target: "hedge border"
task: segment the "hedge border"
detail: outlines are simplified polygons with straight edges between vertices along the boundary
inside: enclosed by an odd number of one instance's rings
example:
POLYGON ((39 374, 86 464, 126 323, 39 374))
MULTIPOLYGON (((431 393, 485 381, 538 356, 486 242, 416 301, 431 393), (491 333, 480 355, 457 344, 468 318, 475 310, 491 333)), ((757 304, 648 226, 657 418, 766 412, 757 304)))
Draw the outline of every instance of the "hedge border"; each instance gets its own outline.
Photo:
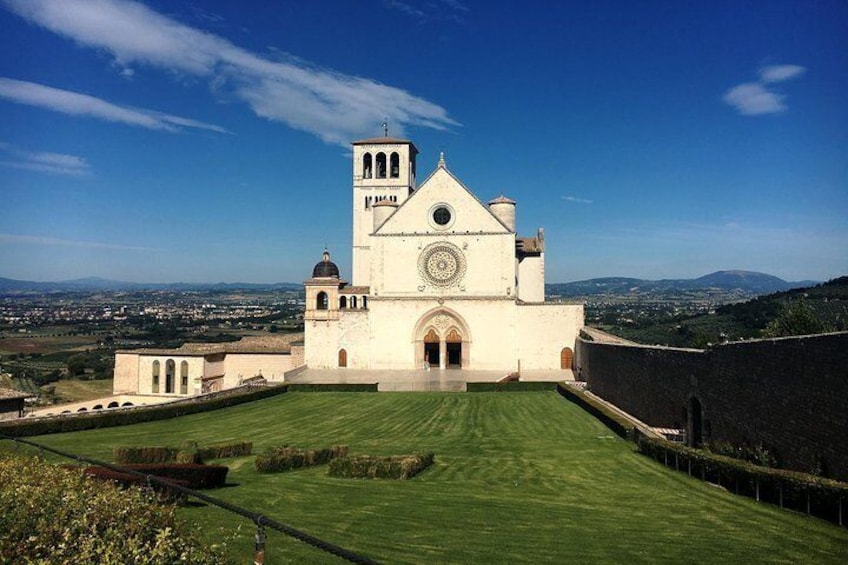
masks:
POLYGON ((554 391, 558 390, 559 383, 555 382, 531 381, 524 382, 522 381, 511 381, 506 383, 488 382, 471 382, 467 383, 467 392, 525 392, 554 391))
POLYGON ((848 483, 795 471, 759 466, 750 462, 682 445, 662 439, 650 438, 637 431, 635 439, 639 452, 658 461, 666 466, 688 474, 705 482, 710 482, 711 477, 716 479, 716 484, 726 487, 733 483, 736 493, 753 498, 760 502, 766 502, 778 505, 782 508, 792 506, 784 502, 792 499, 804 501, 806 513, 837 523, 841 526, 845 525, 843 501, 848 500, 848 483), (739 492, 740 483, 744 488, 739 492))
POLYGON ((570 401, 576 404, 594 416, 619 436, 630 441, 635 441, 636 428, 634 424, 629 420, 594 398, 588 395, 582 390, 571 387, 564 383, 557 383, 556 389, 558 393, 570 401))
POLYGON ((193 398, 184 402, 146 407, 137 407, 127 410, 61 416, 36 420, 18 419, 0 423, 0 432, 11 437, 24 437, 111 427, 161 420, 224 408, 275 396, 288 392, 288 384, 282 384, 226 394, 212 398, 202 399, 193 398))
POLYGON ((168 463, 176 460, 179 448, 164 446, 118 446, 113 448, 113 459, 118 464, 155 463, 168 463))
POLYGON ((250 455, 252 452, 253 442, 244 440, 235 440, 228 442, 218 442, 204 446, 198 448, 198 455, 203 460, 232 458, 250 455))
POLYGON ((132 464, 122 466, 127 469, 169 480, 187 481, 190 489, 211 489, 225 486, 229 467, 220 465, 188 464, 172 463, 174 464, 132 464))
POLYGON ((367 383, 363 384, 347 383, 292 383, 287 386, 291 392, 378 392, 378 383, 367 383))
POLYGON ((432 465, 435 459, 433 452, 393 456, 373 456, 365 455, 333 459, 330 463, 328 470, 328 476, 339 478, 379 479, 402 480, 411 479, 432 465))
POLYGON ((326 464, 336 459, 346 457, 350 448, 345 445, 337 445, 329 448, 313 449, 302 449, 284 445, 270 448, 261 454, 257 455, 254 461, 255 470, 260 473, 278 473, 326 464))
POLYGON ((619 436, 635 443, 639 452, 658 461, 666 466, 707 482, 714 477, 718 486, 727 486, 732 483, 737 494, 754 498, 758 501, 776 504, 782 508, 791 506, 783 503, 792 500, 805 502, 806 513, 837 523, 841 526, 846 525, 843 501, 848 501, 848 483, 789 470, 764 467, 742 460, 690 447, 663 439, 649 437, 629 420, 579 389, 573 388, 564 383, 558 383, 557 391, 569 401, 573 402, 597 418, 619 436), (724 477, 726 485, 721 485, 724 477))

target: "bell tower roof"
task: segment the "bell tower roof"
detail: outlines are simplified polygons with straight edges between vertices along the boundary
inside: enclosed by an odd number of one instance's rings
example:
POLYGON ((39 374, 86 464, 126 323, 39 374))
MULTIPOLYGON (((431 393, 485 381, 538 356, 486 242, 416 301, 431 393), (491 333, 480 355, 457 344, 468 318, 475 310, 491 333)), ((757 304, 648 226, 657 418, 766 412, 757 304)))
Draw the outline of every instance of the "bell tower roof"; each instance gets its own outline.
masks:
POLYGON ((418 154, 418 151, 414 144, 409 140, 391 137, 375 137, 374 138, 370 138, 352 142, 351 145, 355 146, 362 145, 396 145, 401 144, 410 146, 414 154, 418 154))

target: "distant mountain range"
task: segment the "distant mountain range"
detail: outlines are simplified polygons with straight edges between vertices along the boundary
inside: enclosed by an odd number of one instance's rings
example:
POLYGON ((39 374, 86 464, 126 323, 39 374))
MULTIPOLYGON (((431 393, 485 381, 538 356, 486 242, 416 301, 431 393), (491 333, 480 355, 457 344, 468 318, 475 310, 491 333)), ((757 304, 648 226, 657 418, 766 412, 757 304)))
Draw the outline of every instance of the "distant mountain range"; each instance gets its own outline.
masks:
POLYGON ((623 295, 635 293, 701 291, 712 289, 719 289, 725 291, 737 291, 749 294, 765 294, 789 290, 795 288, 814 286, 820 282, 811 280, 788 282, 776 276, 751 271, 729 270, 716 272, 694 279, 673 279, 647 280, 635 278, 617 277, 597 278, 567 283, 557 283, 546 285, 548 294, 566 297, 580 297, 600 295, 623 295))
POLYGON ((136 290, 209 291, 240 290, 266 291, 275 290, 298 290, 303 288, 302 283, 279 283, 267 284, 245 283, 140 283, 117 281, 95 277, 53 282, 22 281, 0 277, 0 292, 12 293, 33 292, 53 292, 132 291, 136 290))
MULTIPOLYGON (((545 285, 548 294, 566 297, 655 292, 667 292, 716 289, 729 291, 734 290, 752 294, 763 294, 816 285, 820 281, 807 281, 789 282, 772 275, 747 271, 732 270, 715 272, 695 279, 673 279, 651 280, 622 277, 606 277, 566 283, 556 283, 545 285)), ((79 279, 51 282, 22 281, 0 277, 0 292, 10 293, 33 292, 116 291, 150 290, 199 291, 250 290, 255 291, 286 290, 298 290, 304 287, 299 283, 278 283, 268 284, 244 283, 137 283, 91 277, 79 279)))

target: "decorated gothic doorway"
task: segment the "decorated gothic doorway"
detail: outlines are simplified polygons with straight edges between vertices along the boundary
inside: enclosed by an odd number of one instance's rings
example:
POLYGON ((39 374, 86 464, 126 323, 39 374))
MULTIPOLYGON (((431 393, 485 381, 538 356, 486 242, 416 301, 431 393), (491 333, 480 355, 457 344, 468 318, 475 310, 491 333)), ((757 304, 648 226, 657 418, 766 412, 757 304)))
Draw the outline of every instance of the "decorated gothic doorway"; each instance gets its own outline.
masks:
POLYGON ((428 369, 454 369, 470 367, 470 347, 471 341, 468 328, 463 319, 456 313, 444 307, 440 307, 429 312, 420 318, 414 330, 413 337, 416 365, 428 369))
POLYGON ((441 356, 440 355, 440 339, 435 330, 431 328, 424 338, 424 362, 428 364, 429 367, 440 367, 441 356))
POLYGON ((566 370, 572 369, 573 363, 573 353, 572 348, 566 347, 561 350, 561 369, 566 370))
POLYGON ((461 368, 462 364, 462 337, 454 327, 448 333, 445 339, 447 359, 446 360, 447 368, 461 368))

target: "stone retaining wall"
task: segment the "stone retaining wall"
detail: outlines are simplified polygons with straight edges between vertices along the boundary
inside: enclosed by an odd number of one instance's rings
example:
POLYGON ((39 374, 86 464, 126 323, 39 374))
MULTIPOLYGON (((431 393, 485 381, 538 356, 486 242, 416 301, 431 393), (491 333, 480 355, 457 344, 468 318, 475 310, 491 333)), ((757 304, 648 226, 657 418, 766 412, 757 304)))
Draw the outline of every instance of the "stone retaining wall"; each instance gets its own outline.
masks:
POLYGON ((821 468, 827 475, 848 481, 848 332, 724 344, 698 350, 636 345, 589 331, 578 338, 575 363, 579 377, 587 381, 592 392, 616 405, 652 426, 686 428, 692 434, 692 398, 701 404, 703 436, 705 440, 741 443, 761 443, 774 450, 787 468, 809 472, 821 468))

